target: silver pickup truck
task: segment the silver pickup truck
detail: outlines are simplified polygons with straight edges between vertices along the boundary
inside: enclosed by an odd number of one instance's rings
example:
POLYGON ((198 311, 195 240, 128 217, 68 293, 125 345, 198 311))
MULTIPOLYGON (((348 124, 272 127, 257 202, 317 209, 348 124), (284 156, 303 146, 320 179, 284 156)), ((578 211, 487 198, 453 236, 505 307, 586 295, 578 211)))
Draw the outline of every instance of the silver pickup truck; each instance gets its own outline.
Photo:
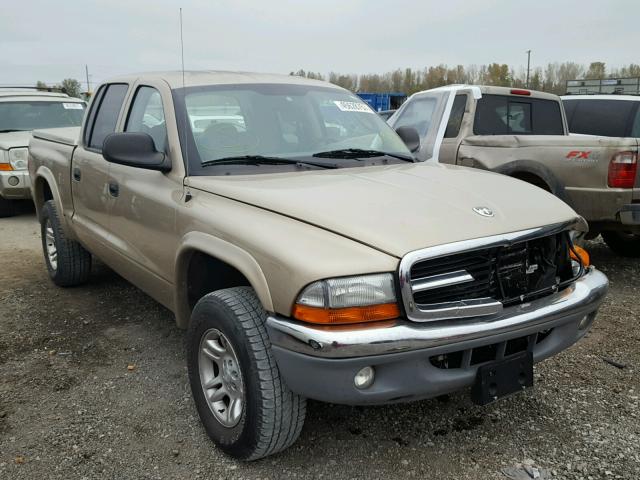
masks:
POLYGON ((30 199, 30 186, 27 165, 28 152, 27 148, 32 129, 74 126, 80 126, 85 108, 85 103, 77 98, 72 98, 63 93, 43 91, 22 87, 0 87, 0 217, 6 217, 14 214, 17 201, 30 199))
POLYGON ((611 248, 619 254, 627 255, 631 253, 628 248, 620 248, 619 242, 611 242, 611 232, 640 232, 640 171, 638 167, 638 139, 569 135, 563 106, 558 96, 529 90, 498 87, 454 85, 417 93, 410 97, 388 121, 393 128, 412 126, 420 132, 421 148, 415 153, 420 160, 473 167, 505 174, 525 181, 551 192, 566 202, 590 223, 589 237, 594 237, 601 233, 611 248))
MULTIPOLYGON (((81 129, 37 130, 30 144, 29 172, 42 233, 43 251, 48 274, 56 285, 73 286, 89 280, 93 254, 175 313, 177 324, 187 330, 187 363, 194 402, 207 433, 227 454, 253 460, 288 448, 301 433, 307 398, 350 405, 384 404, 417 400, 468 388, 476 402, 484 404, 533 384, 533 365, 577 342, 590 328, 607 289, 607 278, 591 265, 574 240, 588 229, 585 221, 560 199, 531 185, 500 175, 466 168, 415 161, 399 136, 357 96, 332 84, 289 76, 218 72, 187 72, 184 78, 176 73, 121 77, 99 86, 81 129)), ((415 147, 417 131, 399 129, 406 143, 415 147)))

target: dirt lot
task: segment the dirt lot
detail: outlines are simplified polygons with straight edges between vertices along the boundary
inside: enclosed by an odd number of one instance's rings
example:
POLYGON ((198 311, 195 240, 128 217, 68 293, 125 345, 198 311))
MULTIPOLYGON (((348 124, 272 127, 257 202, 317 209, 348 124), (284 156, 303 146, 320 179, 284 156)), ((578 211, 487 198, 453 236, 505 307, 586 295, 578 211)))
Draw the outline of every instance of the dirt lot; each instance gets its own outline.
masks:
POLYGON ((236 462, 219 453, 203 432, 191 399, 186 374, 182 332, 176 328, 169 312, 103 266, 96 265, 89 285, 67 290, 54 287, 47 279, 40 250, 39 229, 32 212, 0 221, 0 479, 89 478, 227 478, 272 479, 287 478, 376 479, 380 478, 504 479, 503 468, 532 463, 554 478, 587 479, 615 478, 640 479, 640 298, 638 289, 640 262, 617 258, 600 242, 588 244, 593 260, 611 279, 611 292, 590 335, 572 349, 536 367, 536 388, 485 408, 473 406, 465 393, 442 399, 389 407, 355 408, 310 402, 306 424, 298 444, 280 455, 250 464, 236 462), (605 358, 624 364, 622 369, 605 362, 605 358))

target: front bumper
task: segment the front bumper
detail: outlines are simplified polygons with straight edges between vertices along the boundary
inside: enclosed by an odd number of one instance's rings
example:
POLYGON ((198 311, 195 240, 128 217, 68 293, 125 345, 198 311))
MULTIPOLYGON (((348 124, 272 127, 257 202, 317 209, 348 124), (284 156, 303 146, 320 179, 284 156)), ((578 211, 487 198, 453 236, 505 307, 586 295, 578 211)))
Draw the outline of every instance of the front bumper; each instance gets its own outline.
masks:
POLYGON ((621 223, 624 225, 629 225, 640 226, 640 203, 636 203, 634 204, 628 204, 623 206, 619 214, 621 223))
POLYGON ((361 326, 323 328, 273 316, 267 318, 267 327, 276 360, 284 380, 293 391, 308 398, 334 403, 349 404, 383 404, 433 397, 471 386, 474 382, 478 366, 486 362, 477 362, 475 352, 495 351, 495 360, 505 358, 515 345, 525 343, 525 348, 533 353, 534 361, 538 362, 567 348, 586 334, 607 291, 608 283, 606 275, 591 267, 583 277, 561 292, 524 304, 508 308, 499 315, 477 319, 418 323, 401 320, 361 326), (353 381, 355 374, 365 366, 372 366, 376 371, 375 381, 369 388, 362 390, 356 388, 353 381), (434 364, 434 358, 461 356, 462 362, 455 368, 443 368, 434 364))
POLYGON ((16 170, 12 171, 4 171, 0 172, 0 197, 8 200, 31 199, 30 188, 30 178, 27 170, 16 170))

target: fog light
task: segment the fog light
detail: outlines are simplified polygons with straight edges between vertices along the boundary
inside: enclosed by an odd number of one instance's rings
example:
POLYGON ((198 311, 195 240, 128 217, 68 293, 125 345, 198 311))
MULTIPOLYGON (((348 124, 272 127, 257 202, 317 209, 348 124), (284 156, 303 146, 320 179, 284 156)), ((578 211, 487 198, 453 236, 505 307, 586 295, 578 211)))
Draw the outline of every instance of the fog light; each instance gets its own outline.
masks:
POLYGON ((9 185, 14 186, 18 185, 19 181, 19 178, 15 176, 12 176, 8 178, 8 181, 9 185))
POLYGON ((367 366, 358 371, 354 378, 354 383, 357 389, 365 389, 369 387, 373 384, 375 377, 375 372, 373 367, 367 366))

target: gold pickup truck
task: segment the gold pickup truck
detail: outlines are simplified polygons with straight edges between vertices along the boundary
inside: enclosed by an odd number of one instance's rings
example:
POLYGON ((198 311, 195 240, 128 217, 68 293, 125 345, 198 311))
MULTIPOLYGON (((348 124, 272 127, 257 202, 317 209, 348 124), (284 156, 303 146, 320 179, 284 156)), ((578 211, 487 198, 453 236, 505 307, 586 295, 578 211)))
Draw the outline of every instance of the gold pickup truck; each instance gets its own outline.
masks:
POLYGON ((409 150, 418 143, 418 133, 409 127, 395 132, 353 93, 327 83, 289 76, 216 72, 189 72, 120 77, 99 86, 81 128, 35 131, 29 149, 29 169, 48 273, 55 284, 72 287, 88 280, 94 255, 175 313, 177 324, 187 330, 187 364, 194 401, 206 431, 224 452, 249 461, 283 450, 298 438, 304 421, 306 398, 352 405, 382 404, 412 401, 470 388, 473 400, 482 405, 533 385, 533 364, 567 348, 588 332, 609 284, 574 241, 587 231, 587 223, 559 198, 522 181, 480 170, 415 161, 409 150))
POLYGON ((640 256, 640 170, 638 166, 638 139, 569 134, 564 111, 560 96, 523 89, 499 87, 455 85, 420 92, 412 95, 388 121, 393 128, 410 126, 418 130, 421 140, 421 148, 415 154, 420 160, 473 167, 505 174, 525 181, 551 192, 566 202, 588 221, 591 239, 601 233, 605 241, 616 253, 627 256, 640 256))

